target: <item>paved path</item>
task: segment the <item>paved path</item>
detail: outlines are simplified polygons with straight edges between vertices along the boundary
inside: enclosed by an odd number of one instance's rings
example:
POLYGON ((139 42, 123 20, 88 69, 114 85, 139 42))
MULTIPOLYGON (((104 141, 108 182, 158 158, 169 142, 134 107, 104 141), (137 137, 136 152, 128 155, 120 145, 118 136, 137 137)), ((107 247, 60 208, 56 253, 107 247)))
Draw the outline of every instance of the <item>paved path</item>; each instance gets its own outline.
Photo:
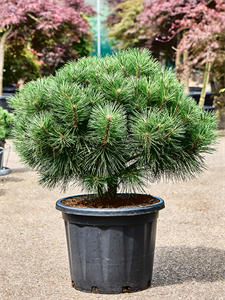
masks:
POLYGON ((55 201, 64 196, 77 194, 81 191, 71 189, 65 194, 61 194, 59 190, 48 191, 37 184, 37 174, 20 164, 17 155, 11 150, 8 166, 13 170, 10 175, 0 177, 0 288, 0 300, 84 300, 88 299, 111 300, 123 300, 127 299, 138 300, 175 300, 179 299, 218 300, 225 300, 225 141, 225 134, 221 131, 222 136, 216 153, 205 156, 208 168, 202 176, 197 179, 180 183, 166 183, 152 184, 149 188, 149 193, 164 198, 167 207, 161 211, 158 223, 156 248, 152 288, 138 293, 114 295, 98 295, 79 292, 71 288, 70 282, 64 225, 60 212, 55 210, 55 201))

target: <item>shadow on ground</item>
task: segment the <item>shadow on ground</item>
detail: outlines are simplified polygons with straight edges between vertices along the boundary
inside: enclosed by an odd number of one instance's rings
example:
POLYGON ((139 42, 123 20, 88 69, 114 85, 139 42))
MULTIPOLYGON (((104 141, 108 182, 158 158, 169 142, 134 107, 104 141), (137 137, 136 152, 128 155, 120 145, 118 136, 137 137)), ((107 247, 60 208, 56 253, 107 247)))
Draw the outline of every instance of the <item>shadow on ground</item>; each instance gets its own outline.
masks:
POLYGON ((6 176, 8 177, 0 177, 0 181, 3 182, 9 182, 7 181, 15 182, 19 182, 25 180, 23 179, 11 176, 6 176))
POLYGON ((23 173, 33 171, 31 169, 27 168, 11 168, 12 173, 23 173))
POLYGON ((5 194, 5 190, 1 189, 0 190, 0 196, 4 196, 5 194))
POLYGON ((194 248, 184 247, 160 247, 156 249, 154 265, 153 276, 153 286, 166 286, 193 280, 203 282, 225 281, 225 251, 212 248, 198 247, 194 248))

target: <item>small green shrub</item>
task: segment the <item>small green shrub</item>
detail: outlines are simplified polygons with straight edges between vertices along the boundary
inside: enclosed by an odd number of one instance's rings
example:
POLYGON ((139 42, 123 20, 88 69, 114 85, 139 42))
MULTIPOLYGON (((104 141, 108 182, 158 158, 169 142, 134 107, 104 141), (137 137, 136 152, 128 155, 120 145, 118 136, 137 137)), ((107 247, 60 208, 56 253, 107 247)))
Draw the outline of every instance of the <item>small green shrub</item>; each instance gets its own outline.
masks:
POLYGON ((0 107, 0 142, 5 141, 6 137, 10 134, 12 121, 13 121, 13 114, 8 112, 7 110, 0 107))

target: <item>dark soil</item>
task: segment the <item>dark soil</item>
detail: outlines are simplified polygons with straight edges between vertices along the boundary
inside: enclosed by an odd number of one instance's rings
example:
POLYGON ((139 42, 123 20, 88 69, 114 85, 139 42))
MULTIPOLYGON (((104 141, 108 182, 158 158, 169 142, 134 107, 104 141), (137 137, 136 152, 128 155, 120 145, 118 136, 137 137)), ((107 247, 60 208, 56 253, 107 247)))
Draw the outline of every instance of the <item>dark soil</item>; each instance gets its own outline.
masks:
POLYGON ((61 201, 64 205, 76 207, 93 208, 125 208, 137 206, 145 206, 154 204, 159 202, 159 200, 155 198, 150 195, 136 194, 135 195, 123 194, 124 195, 119 195, 115 198, 111 199, 107 197, 100 198, 100 199, 96 198, 93 196, 83 195, 85 196, 78 196, 64 199, 61 201))

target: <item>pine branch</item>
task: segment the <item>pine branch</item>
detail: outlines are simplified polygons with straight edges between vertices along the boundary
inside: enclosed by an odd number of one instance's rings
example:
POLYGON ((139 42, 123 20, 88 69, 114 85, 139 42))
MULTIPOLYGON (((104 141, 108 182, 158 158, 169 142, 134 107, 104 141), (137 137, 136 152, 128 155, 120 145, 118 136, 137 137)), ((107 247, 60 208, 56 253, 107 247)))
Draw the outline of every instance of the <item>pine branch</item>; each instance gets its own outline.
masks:
POLYGON ((121 102, 120 101, 120 97, 121 89, 118 89, 117 92, 117 103, 121 102))
POLYGON ((192 146, 188 151, 189 153, 193 151, 194 149, 194 147, 195 149, 197 145, 199 140, 200 140, 201 136, 202 135, 199 135, 196 140, 192 146))
POLYGON ((179 109, 181 102, 179 101, 173 114, 173 116, 174 118, 177 113, 179 109))
POLYGON ((73 105, 73 123, 74 121, 73 127, 76 128, 78 123, 78 119, 76 105, 73 105))
POLYGON ((46 137, 49 139, 49 134, 45 129, 43 126, 43 124, 39 124, 39 125, 42 129, 46 137))
POLYGON ((141 66, 142 65, 139 65, 136 77, 137 80, 140 76, 141 66))
POLYGON ((177 126, 168 132, 163 138, 163 140, 167 139, 171 134, 183 125, 185 124, 185 123, 189 118, 188 114, 187 116, 179 126, 177 126))
POLYGON ((124 67, 125 66, 122 66, 122 70, 125 76, 127 77, 128 76, 126 71, 124 67))
POLYGON ((106 116, 108 120, 107 123, 105 133, 103 144, 103 146, 106 146, 109 135, 109 130, 112 116, 110 115, 108 115, 106 116))
POLYGON ((33 104, 38 111, 41 111, 41 109, 39 105, 38 105, 36 101, 34 101, 33 104))

